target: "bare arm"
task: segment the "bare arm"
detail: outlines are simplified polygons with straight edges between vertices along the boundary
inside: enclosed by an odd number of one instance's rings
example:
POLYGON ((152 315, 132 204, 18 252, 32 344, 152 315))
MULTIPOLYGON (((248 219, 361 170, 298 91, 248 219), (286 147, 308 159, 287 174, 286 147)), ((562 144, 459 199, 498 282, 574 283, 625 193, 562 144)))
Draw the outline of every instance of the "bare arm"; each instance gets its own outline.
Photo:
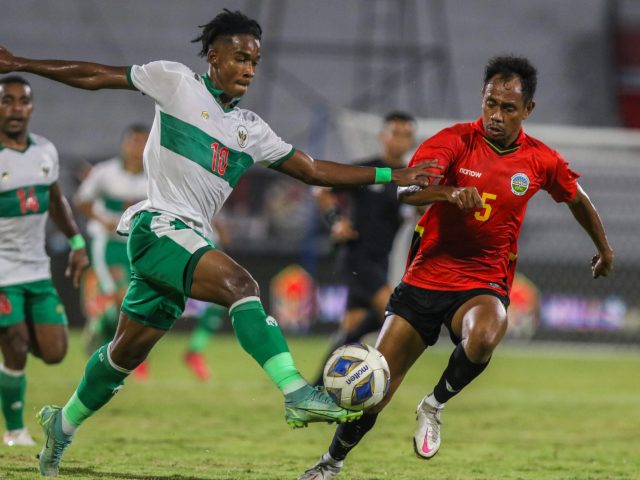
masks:
POLYGON ((578 222, 590 237, 596 247, 598 252, 592 259, 592 269, 593 277, 606 276, 613 270, 614 254, 606 236, 606 232, 599 216, 593 204, 582 188, 578 185, 578 190, 573 200, 567 204, 573 215, 578 222))
POLYGON ((76 208, 84 215, 88 218, 95 220, 101 224, 109 231, 115 231, 118 223, 117 219, 112 217, 101 215, 96 212, 93 201, 82 201, 76 198, 74 202, 76 208))
POLYGON ((128 83, 126 66, 109 66, 95 63, 76 61, 54 60, 39 60, 17 57, 4 48, 0 46, 0 73, 6 73, 20 71, 38 75, 75 87, 89 90, 108 89, 125 89, 136 90, 128 83))
POLYGON ((424 188, 416 187, 398 187, 398 197, 401 202, 415 206, 423 206, 428 205, 434 202, 441 201, 452 203, 456 205, 462 210, 466 211, 481 208, 483 208, 483 203, 479 194, 475 187, 468 187, 460 188, 452 186, 432 185, 424 188))
MULTIPOLYGON (((375 176, 376 168, 343 164, 325 160, 315 160, 300 150, 297 150, 292 157, 276 168, 279 171, 310 185, 325 186, 351 186, 366 185, 375 183, 375 176)), ((439 178, 441 175, 427 171, 427 168, 439 168, 436 160, 426 161, 415 167, 391 170, 391 182, 401 185, 416 185, 427 186, 430 178, 439 178)))
MULTIPOLYGON (((62 194, 58 183, 56 182, 51 186, 50 195, 49 213, 52 220, 58 228, 67 238, 71 238, 78 234, 79 230, 72 215, 71 209, 66 199, 62 194)), ((68 266, 65 272, 66 277, 71 276, 75 287, 78 287, 81 273, 89 264, 87 253, 85 248, 72 249, 69 256, 68 266)))

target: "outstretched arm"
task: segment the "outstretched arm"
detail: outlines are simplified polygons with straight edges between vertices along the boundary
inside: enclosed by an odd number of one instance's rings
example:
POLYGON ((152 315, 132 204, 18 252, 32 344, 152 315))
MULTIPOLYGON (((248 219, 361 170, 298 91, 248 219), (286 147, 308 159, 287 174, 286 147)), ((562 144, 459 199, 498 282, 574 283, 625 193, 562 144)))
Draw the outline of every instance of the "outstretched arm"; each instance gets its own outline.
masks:
POLYGON ((483 208, 483 203, 480 195, 475 187, 468 187, 460 188, 452 186, 432 185, 425 188, 415 187, 398 187, 398 197, 401 202, 415 206, 423 206, 428 205, 434 202, 441 201, 452 203, 462 210, 467 211, 475 209, 483 208))
POLYGON ((38 60, 15 56, 4 48, 0 46, 0 73, 7 73, 21 71, 39 75, 75 87, 89 90, 108 89, 127 89, 136 90, 128 83, 126 66, 109 66, 95 63, 75 61, 55 60, 38 60))
POLYGON ((380 170, 388 170, 370 167, 350 165, 324 160, 315 160, 302 151, 297 150, 292 157, 275 169, 279 171, 310 185, 325 186, 353 186, 392 182, 398 185, 417 185, 424 186, 428 185, 431 178, 441 178, 440 174, 427 171, 428 168, 438 168, 436 160, 426 161, 415 167, 398 169, 388 169, 390 177, 384 181, 376 176, 376 169, 380 175, 380 170))
POLYGON ((573 200, 567 203, 568 206, 576 220, 588 234, 596 247, 598 252, 592 259, 592 273, 594 278, 601 276, 606 276, 613 270, 614 254, 606 236, 605 230, 600 218, 594 206, 587 195, 582 188, 578 185, 578 190, 573 200))
POLYGON ((63 195, 57 182, 51 186, 50 195, 49 213, 52 220, 61 232, 70 240, 71 246, 71 250, 65 275, 72 278, 74 286, 78 287, 81 273, 89 264, 86 249, 84 245, 84 241, 80 235, 79 230, 72 215, 71 209, 66 199, 63 195))

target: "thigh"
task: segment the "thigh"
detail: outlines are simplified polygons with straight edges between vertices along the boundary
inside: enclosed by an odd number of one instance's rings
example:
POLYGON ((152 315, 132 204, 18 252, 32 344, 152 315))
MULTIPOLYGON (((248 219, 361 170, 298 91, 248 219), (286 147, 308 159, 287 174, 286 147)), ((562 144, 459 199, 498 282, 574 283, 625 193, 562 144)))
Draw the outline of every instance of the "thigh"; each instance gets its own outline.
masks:
POLYGON ((390 372, 390 384, 389 391, 381 403, 374 407, 371 412, 379 412, 388 404, 403 380, 407 372, 424 351, 426 346, 421 336, 406 319, 398 315, 391 315, 386 319, 375 346, 384 356, 389 366, 390 372))
POLYGON ((68 344, 68 332, 66 324, 34 324, 31 332, 31 352, 42 360, 48 364, 55 364, 61 362, 66 355, 68 344))
POLYGON ((241 266, 225 253, 219 250, 208 250, 197 262, 193 274, 189 296, 196 299, 214 303, 227 308, 237 301, 248 296, 259 296, 259 290, 257 284, 248 271, 241 266))

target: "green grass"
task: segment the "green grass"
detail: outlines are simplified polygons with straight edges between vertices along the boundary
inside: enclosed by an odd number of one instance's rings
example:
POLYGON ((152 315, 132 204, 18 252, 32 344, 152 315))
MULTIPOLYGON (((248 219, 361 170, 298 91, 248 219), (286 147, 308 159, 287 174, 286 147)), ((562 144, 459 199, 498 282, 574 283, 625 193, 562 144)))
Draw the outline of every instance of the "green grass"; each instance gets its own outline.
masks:
MULTIPOLYGON (((340 478, 360 480, 432 479, 436 480, 531 479, 640 479, 640 352, 600 348, 501 346, 487 371, 448 405, 443 415, 443 445, 437 457, 429 462, 417 460, 411 447, 415 405, 437 380, 452 348, 443 338, 442 346, 429 350, 415 365, 392 403, 381 416, 376 427, 350 455, 340 478)), ((217 336, 207 354, 215 376, 209 384, 197 383, 180 361, 187 337, 170 333, 151 354, 151 379, 144 384, 131 380, 110 404, 81 428, 63 460, 60 477, 83 479, 160 479, 197 480, 214 479, 265 480, 294 479, 325 451, 334 429, 319 423, 303 430, 289 430, 284 422, 281 396, 249 356, 245 354, 231 336, 217 336)), ((38 408, 45 403, 63 404, 74 389, 86 363, 78 334, 72 334, 69 356, 61 366, 46 366, 32 358, 28 367, 27 423, 39 443, 43 437, 34 417, 38 408)), ((38 479, 35 455, 39 448, 0 447, 0 479, 38 479)), ((326 344, 323 338, 292 339, 289 344, 302 372, 311 378, 326 344)))

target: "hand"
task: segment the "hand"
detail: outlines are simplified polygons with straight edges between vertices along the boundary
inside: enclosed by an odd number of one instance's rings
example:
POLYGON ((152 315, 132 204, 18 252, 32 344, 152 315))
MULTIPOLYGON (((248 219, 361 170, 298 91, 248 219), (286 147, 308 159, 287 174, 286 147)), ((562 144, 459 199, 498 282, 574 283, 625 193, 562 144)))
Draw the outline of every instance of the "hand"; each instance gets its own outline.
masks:
POLYGON ((350 220, 346 218, 339 218, 333 225, 331 229, 331 237, 335 242, 341 243, 356 239, 358 236, 358 232, 354 229, 352 224, 350 220))
POLYGON ((447 194, 447 200, 452 203, 458 206, 461 210, 466 211, 483 208, 484 206, 480 195, 475 187, 454 188, 447 194))
POLYGON ((83 271, 85 269, 89 266, 89 262, 85 247, 80 249, 72 250, 69 255, 68 264, 65 274, 66 277, 71 277, 73 281, 73 285, 77 288, 79 285, 80 278, 83 271))
POLYGON ((605 277, 613 271, 614 256, 612 251, 604 253, 598 253, 592 257, 591 263, 592 273, 593 278, 595 279, 599 277, 605 277))
POLYGON ((0 45, 0 73, 9 73, 14 71, 16 67, 16 62, 14 55, 6 49, 0 45))
POLYGON ((417 185, 423 187, 429 186, 431 179, 438 178, 444 177, 439 172, 444 168, 438 164, 438 161, 434 159, 422 162, 416 166, 392 170, 392 182, 399 186, 408 186, 417 185), (428 169, 434 169, 437 171, 428 171, 428 169))

